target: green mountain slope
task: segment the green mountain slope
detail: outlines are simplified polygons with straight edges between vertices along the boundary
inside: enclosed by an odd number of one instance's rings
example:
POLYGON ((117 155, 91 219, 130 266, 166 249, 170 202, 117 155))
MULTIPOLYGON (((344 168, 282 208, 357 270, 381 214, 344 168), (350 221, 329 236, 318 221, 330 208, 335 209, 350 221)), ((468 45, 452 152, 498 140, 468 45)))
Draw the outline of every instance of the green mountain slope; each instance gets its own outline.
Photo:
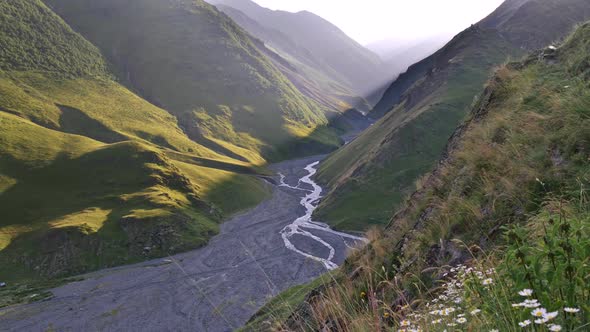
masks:
POLYGON ((304 288, 288 291, 271 302, 273 307, 264 308, 247 329, 255 331, 270 326, 296 331, 321 330, 336 326, 339 331, 378 330, 413 328, 428 331, 442 331, 450 327, 476 331, 518 331, 523 329, 519 324, 528 319, 538 329, 549 330, 551 324, 561 325, 562 330, 584 330, 588 317, 588 300, 585 294, 588 287, 588 229, 590 214, 588 197, 590 145, 590 24, 585 24, 558 49, 535 52, 522 63, 514 63, 500 68, 472 109, 468 118, 453 134, 438 165, 381 234, 373 234, 371 243, 351 257, 338 272, 315 282, 314 291, 304 288), (532 322, 531 308, 520 305, 525 299, 539 301, 537 306, 558 314, 536 323, 532 322), (570 306, 582 309, 573 315, 563 308, 570 306))
MULTIPOLYGON (((294 13, 283 11, 274 11, 260 6, 249 0, 215 0, 210 2, 216 5, 224 5, 220 7, 224 11, 224 6, 236 9, 256 22, 266 30, 261 30, 250 25, 253 29, 251 33, 263 40, 280 54, 284 54, 287 59, 292 59, 311 68, 347 88, 352 89, 355 94, 363 97, 368 96, 391 78, 381 70, 383 64, 377 55, 368 50, 353 40, 331 23, 312 13, 305 11, 294 13), (281 36, 268 34, 268 30, 279 32, 281 36), (281 37, 286 35, 287 39, 281 37)), ((228 13, 232 17, 236 17, 232 13, 228 13)))
POLYGON ((25 282, 32 278, 61 276, 168 254, 201 246, 217 232, 220 218, 257 203, 268 195, 265 185, 253 177, 259 170, 252 165, 265 162, 256 152, 241 150, 240 160, 229 158, 191 140, 179 126, 177 119, 164 110, 149 103, 113 80, 114 75, 99 50, 77 33, 39 0, 0 2, 0 41, 3 46, 0 56, 0 215, 0 280, 25 282))
POLYGON ((293 142, 309 137, 307 141, 316 142, 319 151, 326 151, 337 146, 339 142, 335 135, 312 135, 316 130, 327 124, 326 116, 319 105, 299 92, 259 50, 248 34, 227 17, 202 1, 119 1, 111 0, 89 1, 46 0, 48 4, 69 24, 102 51, 114 66, 117 74, 127 86, 138 91, 141 96, 170 112, 178 118, 180 125, 190 138, 230 156, 238 155, 241 148, 275 160, 297 155, 301 148, 289 148, 293 142), (222 145, 214 139, 225 141, 222 145))
POLYGON ((473 26, 460 34, 434 55, 414 65, 394 82, 369 116, 382 118, 358 139, 329 158, 318 172, 319 180, 330 187, 331 191, 316 213, 317 218, 328 222, 340 228, 354 230, 364 229, 372 224, 386 224, 389 215, 414 188, 415 181, 432 167, 443 149, 447 139, 464 116, 493 68, 511 58, 520 57, 523 53, 523 48, 550 44, 558 35, 565 36, 581 18, 590 18, 590 8, 586 1, 567 1, 531 0, 525 5, 517 1, 509 1, 481 23, 473 26), (527 45, 519 41, 528 31, 534 37, 527 45), (553 22, 542 27, 536 23, 546 20, 553 22), (501 17, 499 25, 493 26, 494 17, 501 17))

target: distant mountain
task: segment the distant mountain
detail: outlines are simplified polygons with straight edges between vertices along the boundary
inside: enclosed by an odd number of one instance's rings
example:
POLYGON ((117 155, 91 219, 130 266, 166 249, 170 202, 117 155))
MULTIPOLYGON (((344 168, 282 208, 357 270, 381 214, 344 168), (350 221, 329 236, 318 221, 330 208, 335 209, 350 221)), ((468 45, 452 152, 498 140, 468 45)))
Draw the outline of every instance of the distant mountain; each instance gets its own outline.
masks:
POLYGON ((434 53, 447 43, 453 37, 449 35, 441 35, 439 36, 433 36, 425 39, 409 40, 389 39, 383 40, 366 45, 367 48, 379 55, 386 64, 385 66, 390 73, 391 77, 396 77, 407 70, 409 66, 418 62, 434 53))
POLYGON ((347 81, 339 74, 314 57, 310 51, 298 45, 288 36, 280 31, 265 27, 237 9, 219 3, 216 7, 229 16, 244 29, 262 41, 255 44, 260 45, 259 50, 267 56, 275 65, 302 93, 328 108, 337 112, 355 108, 364 113, 368 113, 372 106, 363 98, 356 95, 348 85, 347 81))
POLYGON ((323 164, 318 173, 320 181, 330 186, 331 190, 317 211, 317 217, 345 229, 365 229, 369 224, 386 224, 391 214, 403 200, 405 196, 413 190, 415 181, 433 167, 444 147, 447 139, 462 119, 489 76, 492 69, 510 59, 519 58, 528 50, 546 46, 568 34, 576 24, 590 18, 590 4, 585 0, 508 0, 486 19, 461 33, 435 54, 413 65, 391 85, 369 116, 380 120, 356 140, 333 155, 323 164))
POLYGON ((305 11, 294 13, 283 11, 274 11, 260 6, 249 0, 211 0, 210 2, 229 15, 251 33, 265 42, 270 48, 275 50, 287 59, 306 66, 351 90, 358 96, 367 96, 390 79, 382 70, 383 64, 378 56, 353 40, 337 27, 315 14, 305 11), (245 22, 235 10, 237 10, 257 23, 256 25, 245 22), (234 11, 226 10, 233 7, 234 11))

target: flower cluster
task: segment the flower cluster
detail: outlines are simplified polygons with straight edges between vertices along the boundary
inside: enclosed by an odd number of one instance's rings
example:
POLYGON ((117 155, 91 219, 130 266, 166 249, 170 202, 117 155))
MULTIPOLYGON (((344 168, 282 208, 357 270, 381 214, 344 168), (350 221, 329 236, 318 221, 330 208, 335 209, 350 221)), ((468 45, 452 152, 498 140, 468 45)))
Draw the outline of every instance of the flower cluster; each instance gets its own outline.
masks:
MULTIPOLYGON (((529 298, 524 300, 523 302, 512 304, 512 307, 517 308, 522 308, 533 309, 530 313, 534 318, 533 322, 529 319, 519 322, 519 326, 524 328, 532 324, 541 325, 545 325, 549 331, 561 331, 563 326, 551 322, 558 317, 559 313, 558 311, 549 312, 548 310, 542 307, 540 302, 536 299, 529 298)), ((533 290, 529 289, 525 289, 518 292, 519 295, 525 297, 531 297, 533 294, 533 290)), ((563 311, 570 314, 575 314, 581 311, 579 308, 565 307, 563 311)))
MULTIPOLYGON (((485 315, 494 315, 488 308, 488 312, 483 312, 483 307, 478 308, 478 304, 483 305, 482 301, 474 301, 469 294, 475 292, 480 296, 492 296, 497 289, 505 286, 501 281, 496 285, 497 275, 495 269, 481 269, 460 265, 451 269, 444 276, 446 280, 441 287, 441 290, 435 298, 425 304, 420 312, 410 312, 405 314, 403 319, 399 324, 400 332, 419 331, 425 330, 434 331, 469 330, 471 326, 487 326, 489 332, 499 331, 495 328, 494 319, 485 319, 485 315)), ((561 310, 552 311, 547 309, 538 299, 534 297, 535 291, 529 288, 513 292, 523 300, 511 305, 516 317, 521 317, 522 321, 515 321, 522 329, 536 329, 541 326, 543 331, 561 331, 565 328, 558 322, 565 321, 559 318, 565 315, 575 315, 581 312, 581 308, 573 307, 566 307, 561 310)), ((510 308, 508 301, 505 307, 510 308)))
MULTIPOLYGON (((465 289, 465 283, 469 281, 475 280, 484 287, 488 287, 494 284, 493 276, 495 272, 494 268, 483 271, 476 268, 463 265, 458 266, 453 268, 443 276, 448 280, 441 286, 441 291, 437 297, 426 303, 425 308, 428 310, 424 313, 418 313, 414 312, 407 314, 405 319, 400 322, 400 332, 419 331, 423 329, 428 330, 446 330, 450 328, 454 330, 466 325, 475 319, 483 310, 466 305, 464 297, 465 289)), ((491 328, 490 332, 497 331, 491 328)))

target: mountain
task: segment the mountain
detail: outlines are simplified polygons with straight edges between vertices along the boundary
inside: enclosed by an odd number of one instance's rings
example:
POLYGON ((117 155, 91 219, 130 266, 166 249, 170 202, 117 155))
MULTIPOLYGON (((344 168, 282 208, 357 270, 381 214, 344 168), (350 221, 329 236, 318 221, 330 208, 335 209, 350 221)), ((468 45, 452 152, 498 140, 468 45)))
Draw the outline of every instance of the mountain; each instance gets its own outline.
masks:
POLYGON ((241 155, 245 150, 271 160, 277 160, 301 154, 305 149, 319 148, 315 152, 325 152, 338 145, 338 138, 323 127, 328 123, 323 107, 301 93, 273 64, 259 49, 252 38, 230 19, 205 2, 177 0, 171 1, 119 1, 111 0, 89 1, 48 0, 44 1, 74 29, 99 48, 113 66, 115 72, 124 84, 152 103, 165 109, 177 118, 181 127, 191 139, 229 156, 245 158, 241 155))
POLYGON ((256 204, 268 197, 269 189, 259 177, 271 174, 261 167, 267 162, 264 158, 282 158, 303 153, 326 151, 339 144, 339 138, 323 124, 328 123, 323 108, 300 93, 259 50, 247 34, 214 8, 202 2, 188 1, 60 1, 21 0, 0 2, 0 194, 0 280, 14 284, 56 278, 111 266, 131 263, 203 246, 216 233, 223 218, 256 204))
POLYGON ((588 280, 577 276, 588 275, 588 226, 590 214, 587 195, 590 142, 590 23, 585 23, 557 49, 550 48, 534 52, 521 62, 501 66, 473 106, 467 118, 452 134, 437 165, 381 233, 372 232, 371 243, 351 256, 341 269, 308 285, 288 290, 273 300, 255 316, 244 330, 253 331, 276 329, 295 331, 324 330, 352 331, 363 330, 397 330, 405 327, 418 330, 440 331, 454 325, 469 331, 518 331, 529 323, 548 330, 584 330, 588 314, 566 308, 571 302, 586 309, 588 280), (533 323, 530 319, 534 306, 550 313, 533 323))
POLYGON ((396 39, 388 39, 375 42, 365 46, 380 56, 385 63, 385 67, 388 68, 391 77, 396 77, 400 74, 406 72, 409 66, 416 63, 433 54, 447 43, 453 36, 439 35, 421 39, 404 40, 396 39))
POLYGON ((357 139, 330 157, 319 170, 318 177, 321 183, 328 185, 331 190, 315 214, 317 218, 344 229, 359 230, 374 224, 386 224, 391 214, 414 188, 420 177, 431 169, 445 146, 446 140, 463 118, 489 76, 492 69, 508 60, 521 57, 527 49, 546 46, 564 36, 573 29, 576 23, 590 18, 590 7, 586 1, 576 0, 557 1, 551 0, 541 0, 519 1, 509 0, 481 23, 472 26, 458 35, 440 50, 431 56, 412 66, 393 83, 369 115, 378 121, 357 139), (526 36, 532 37, 525 42, 526 36), (544 25, 539 22, 551 22, 544 25))
MULTIPOLYGON (((209 1, 225 12, 252 34, 262 40, 271 48, 276 50, 281 55, 297 64, 303 65, 301 70, 312 70, 352 91, 358 96, 368 96, 385 84, 390 78, 382 72, 382 63, 379 57, 353 40, 337 27, 315 14, 305 11, 294 13, 283 11, 274 11, 260 6, 249 0, 214 0, 209 1), (244 15, 258 24, 246 23, 240 15, 244 15)), ((325 80, 320 77, 320 81, 325 80)))
POLYGON ((367 114, 372 106, 363 98, 355 95, 344 78, 339 74, 315 58, 310 51, 300 46, 283 33, 263 26, 237 9, 221 4, 215 6, 252 35, 261 40, 259 48, 292 83, 304 94, 329 109, 338 112, 345 111, 354 108, 367 114))

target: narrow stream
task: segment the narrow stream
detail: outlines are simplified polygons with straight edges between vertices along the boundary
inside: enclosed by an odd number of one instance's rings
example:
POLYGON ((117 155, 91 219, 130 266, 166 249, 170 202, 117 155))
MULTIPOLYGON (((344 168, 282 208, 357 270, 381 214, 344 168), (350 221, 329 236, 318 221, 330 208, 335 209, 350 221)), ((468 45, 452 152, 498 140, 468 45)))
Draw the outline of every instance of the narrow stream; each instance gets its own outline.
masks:
POLYGON ((335 251, 334 247, 320 237, 311 233, 307 230, 318 230, 339 236, 344 240, 349 239, 356 241, 368 242, 365 238, 360 237, 332 230, 328 225, 321 223, 312 221, 312 215, 318 205, 318 202, 321 197, 322 188, 311 179, 317 172, 316 168, 320 163, 319 161, 306 165, 305 170, 309 173, 299 180, 297 186, 291 186, 285 182, 285 176, 280 173, 280 186, 298 190, 310 192, 301 199, 300 203, 306 210, 306 214, 298 218, 281 230, 281 235, 285 245, 288 249, 308 258, 322 263, 328 270, 333 270, 339 266, 332 261, 335 255, 335 251), (297 248, 290 240, 292 236, 296 234, 302 236, 307 237, 319 243, 329 249, 329 255, 327 259, 307 253, 297 248), (301 188, 304 183, 312 186, 312 190, 301 188))

